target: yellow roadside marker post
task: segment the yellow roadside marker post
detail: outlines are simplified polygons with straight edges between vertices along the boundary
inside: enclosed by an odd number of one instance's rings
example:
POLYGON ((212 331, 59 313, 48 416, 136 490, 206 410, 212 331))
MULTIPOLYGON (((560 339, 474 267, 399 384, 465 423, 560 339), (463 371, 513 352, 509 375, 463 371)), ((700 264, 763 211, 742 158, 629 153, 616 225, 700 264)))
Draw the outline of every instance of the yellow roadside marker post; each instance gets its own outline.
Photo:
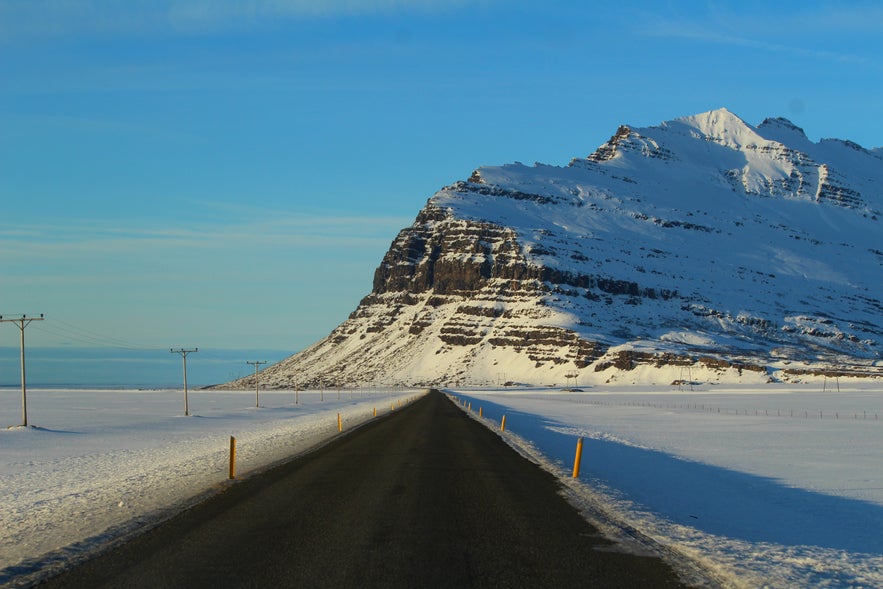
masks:
POLYGON ((577 443, 573 471, 572 478, 578 478, 580 469, 581 458, 583 446, 583 438, 579 437, 577 443))
POLYGON ((236 445, 236 441, 235 437, 231 436, 230 439, 230 445, 229 468, 229 479, 235 479, 235 465, 236 445))

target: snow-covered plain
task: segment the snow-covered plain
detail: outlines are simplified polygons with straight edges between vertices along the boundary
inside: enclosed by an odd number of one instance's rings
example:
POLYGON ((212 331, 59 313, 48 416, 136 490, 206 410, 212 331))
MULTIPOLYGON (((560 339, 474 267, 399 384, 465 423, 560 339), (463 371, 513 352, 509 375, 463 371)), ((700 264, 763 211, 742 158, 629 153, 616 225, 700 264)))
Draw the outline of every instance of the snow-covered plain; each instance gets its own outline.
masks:
MULTIPOLYGON (((9 587, 27 585, 50 571, 69 566, 107 544, 119 540, 224 487, 228 482, 230 436, 237 438, 236 478, 307 451, 338 435, 338 413, 345 432, 374 418, 374 410, 380 416, 421 395, 423 391, 364 388, 346 390, 298 391, 261 391, 257 408, 254 391, 189 391, 190 416, 185 418, 183 390, 28 390, 29 427, 0 427, 0 586, 9 587)), ((20 394, 7 388, 0 393, 0 426, 21 424, 20 394)))
MULTIPOLYGON (((677 563, 696 562, 725 585, 737 587, 883 587, 883 389, 879 383, 841 383, 839 393, 831 382, 800 385, 669 387, 586 388, 578 392, 543 389, 451 391, 472 408, 470 414, 498 432, 501 416, 507 415, 505 440, 560 477, 569 498, 611 535, 627 544, 652 539, 677 563), (577 437, 586 438, 579 480, 570 477, 577 437)), ((0 429, 0 587, 22 586, 48 572, 74 563, 103 546, 123 538, 224 487, 227 480, 229 436, 237 437, 237 475, 241 477, 290 456, 309 451, 337 434, 338 412, 346 430, 365 422, 420 394, 412 390, 367 389, 300 392, 295 406, 294 391, 262 391, 257 409, 253 392, 190 391, 191 417, 184 417, 181 390, 32 390, 29 395, 30 428, 0 429)), ((0 424, 16 424, 20 418, 18 391, 6 390, 0 397, 0 424)))
POLYGON ((502 391, 450 390, 474 417, 499 432, 502 416, 506 414, 505 440, 561 478, 571 499, 590 516, 609 517, 620 525, 608 530, 612 535, 650 537, 678 559, 697 563, 726 585, 738 587, 883 587, 883 386, 879 383, 839 385, 829 381, 823 393, 822 384, 749 386, 657 387, 586 388, 580 392, 540 389, 502 391), (571 478, 577 438, 585 438, 579 479, 571 478))

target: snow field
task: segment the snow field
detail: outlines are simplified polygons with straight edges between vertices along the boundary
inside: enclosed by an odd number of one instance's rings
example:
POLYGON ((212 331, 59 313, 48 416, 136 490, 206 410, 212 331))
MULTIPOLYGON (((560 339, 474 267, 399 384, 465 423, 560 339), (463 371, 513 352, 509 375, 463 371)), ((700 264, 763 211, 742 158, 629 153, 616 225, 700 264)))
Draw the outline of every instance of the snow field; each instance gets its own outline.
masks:
MULTIPOLYGON (((11 427, 0 432, 0 586, 16 586, 55 568, 68 566, 108 543, 172 514, 228 484, 229 437, 237 437, 236 470, 237 479, 274 463, 309 451, 338 435, 338 413, 345 432, 373 419, 375 407, 379 417, 424 393, 411 390, 299 391, 296 401, 294 391, 267 391, 260 394, 261 407, 256 408, 254 391, 189 391, 190 417, 183 416, 183 391, 57 390, 29 390, 29 428, 11 427)), ((20 422, 20 398, 15 390, 0 395, 0 421, 20 422)))
POLYGON ((841 393, 820 392, 821 386, 704 387, 694 392, 633 387, 568 393, 555 390, 487 391, 459 390, 452 393, 472 406, 471 415, 477 419, 481 407, 484 424, 498 432, 502 415, 507 417, 503 439, 559 477, 573 502, 594 520, 610 519, 620 527, 606 529, 613 536, 653 538, 680 568, 695 562, 723 585, 738 587, 883 587, 883 493, 883 397, 879 384, 841 386, 841 393), (577 438, 585 439, 579 480, 571 479, 577 438))

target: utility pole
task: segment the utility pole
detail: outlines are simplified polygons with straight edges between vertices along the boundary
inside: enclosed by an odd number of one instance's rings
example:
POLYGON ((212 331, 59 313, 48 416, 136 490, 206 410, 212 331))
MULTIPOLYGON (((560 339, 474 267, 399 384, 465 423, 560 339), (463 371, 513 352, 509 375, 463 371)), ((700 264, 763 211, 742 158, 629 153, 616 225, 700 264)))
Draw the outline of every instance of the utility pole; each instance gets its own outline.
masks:
POLYGON ((20 318, 13 319, 5 318, 0 314, 0 322, 13 322, 17 324, 20 330, 20 349, 21 371, 22 414, 22 427, 28 427, 27 410, 26 383, 25 343, 24 334, 24 328, 33 321, 40 321, 44 320, 42 312, 39 317, 28 317, 24 315, 20 318))
POLYGON ((186 358, 188 353, 194 353, 198 352, 198 348, 190 349, 182 349, 170 349, 170 353, 177 353, 181 355, 183 360, 183 372, 184 394, 184 400, 185 416, 189 416, 188 392, 187 387, 187 369, 186 358))
POLYGON ((250 365, 254 365, 255 369, 255 389, 256 401, 255 408, 259 407, 259 392, 258 369, 259 365, 266 364, 266 361, 247 361, 246 363, 250 365))

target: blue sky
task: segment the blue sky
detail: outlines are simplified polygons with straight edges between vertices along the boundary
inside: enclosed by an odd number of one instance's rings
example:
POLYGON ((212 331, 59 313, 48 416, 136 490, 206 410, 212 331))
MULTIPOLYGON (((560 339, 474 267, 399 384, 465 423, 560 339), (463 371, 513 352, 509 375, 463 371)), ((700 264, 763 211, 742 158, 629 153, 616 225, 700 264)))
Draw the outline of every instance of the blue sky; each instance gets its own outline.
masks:
MULTIPOLYGON (((28 345, 300 349, 329 334, 371 289, 373 272, 395 236, 440 187, 468 177, 475 167, 519 161, 561 164, 590 153, 624 124, 643 126, 724 106, 754 125, 767 116, 785 116, 804 128, 811 139, 840 136, 871 148, 883 144, 883 10, 877 2, 561 2, 421 0, 230 0, 0 0, 0 314, 46 314, 48 320, 28 327, 28 345)), ((18 346, 18 329, 0 323, 0 346, 18 346)))

